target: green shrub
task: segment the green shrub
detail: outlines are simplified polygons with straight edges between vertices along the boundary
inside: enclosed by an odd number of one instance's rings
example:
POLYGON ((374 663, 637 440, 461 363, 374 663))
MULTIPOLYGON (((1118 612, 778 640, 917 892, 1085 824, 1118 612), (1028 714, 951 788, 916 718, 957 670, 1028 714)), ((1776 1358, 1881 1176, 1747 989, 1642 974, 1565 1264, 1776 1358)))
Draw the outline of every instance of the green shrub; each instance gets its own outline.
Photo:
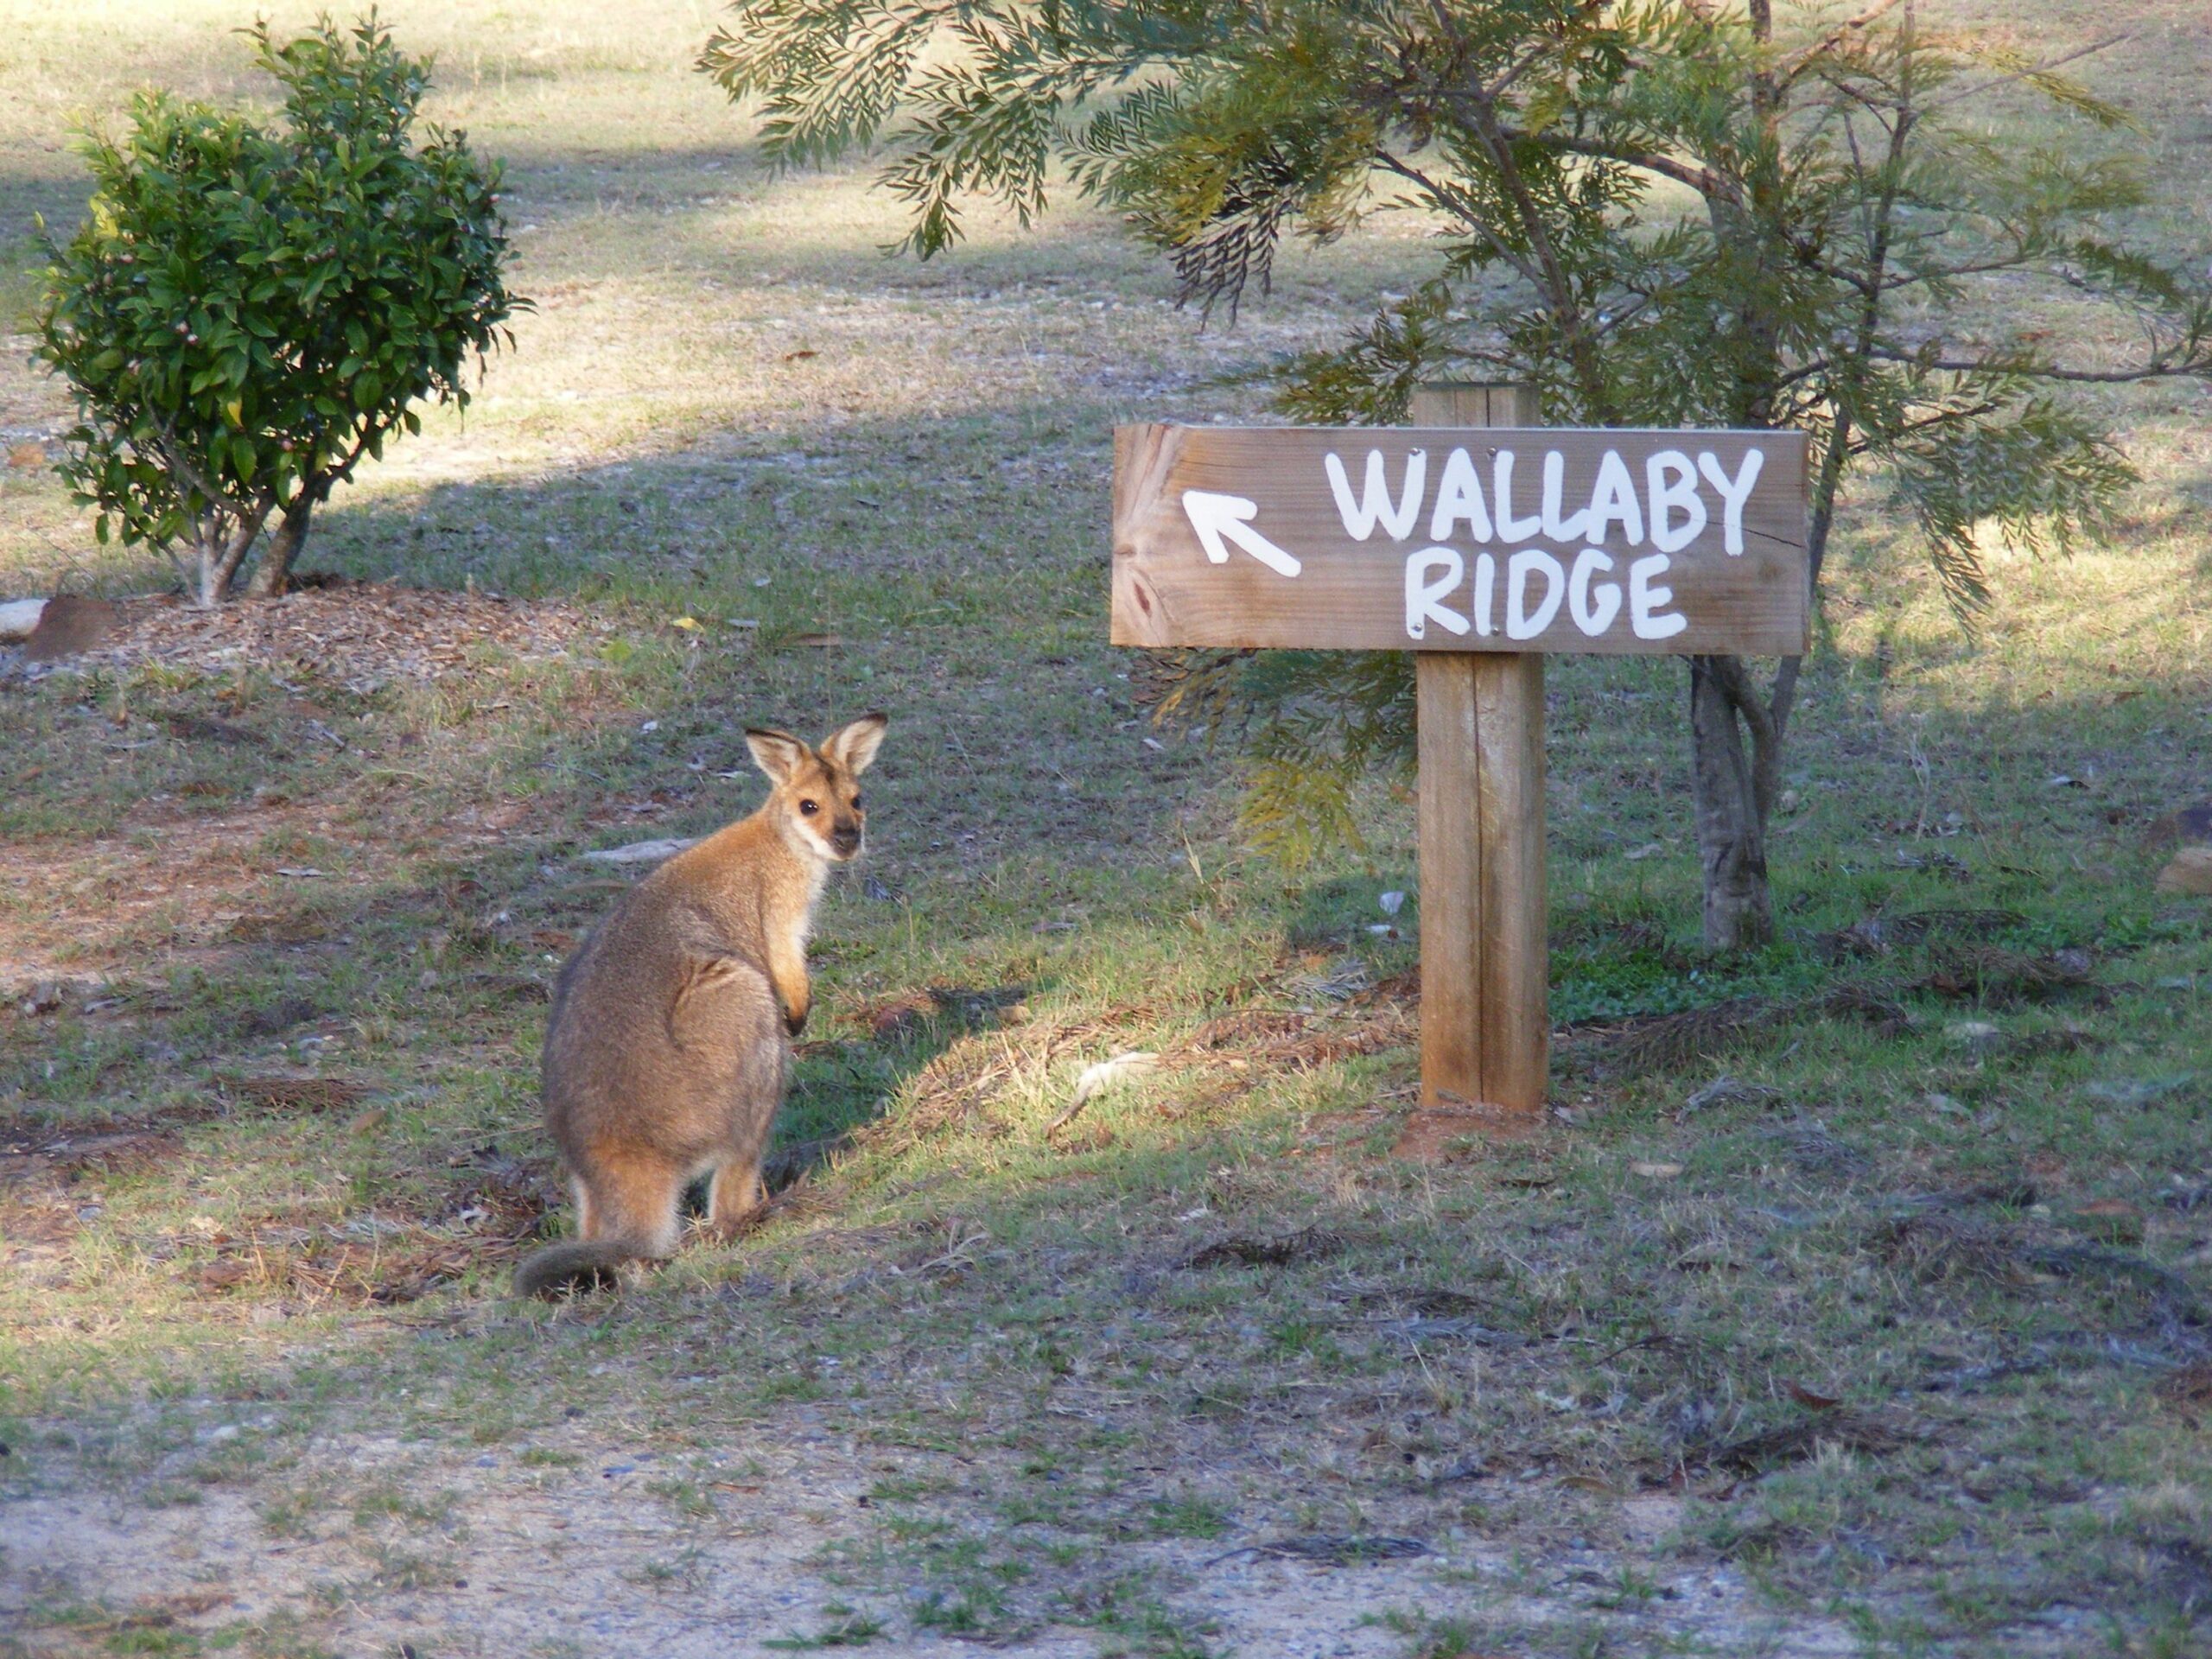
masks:
POLYGON ((499 168, 472 155, 463 134, 416 125, 429 66, 403 54, 372 16, 342 32, 328 22, 282 46, 256 24, 257 60, 284 88, 284 130, 272 132, 238 115, 154 92, 133 101, 127 134, 90 133, 84 146, 95 181, 88 217, 66 245, 48 244, 52 262, 35 320, 37 357, 71 382, 80 414, 60 470, 98 514, 98 536, 160 548, 179 562, 203 607, 227 598, 258 537, 270 531, 251 583, 257 592, 282 593, 317 503, 397 430, 419 431, 418 401, 467 403, 466 362, 497 348, 508 317, 529 306, 504 285, 509 249, 497 210, 499 168))

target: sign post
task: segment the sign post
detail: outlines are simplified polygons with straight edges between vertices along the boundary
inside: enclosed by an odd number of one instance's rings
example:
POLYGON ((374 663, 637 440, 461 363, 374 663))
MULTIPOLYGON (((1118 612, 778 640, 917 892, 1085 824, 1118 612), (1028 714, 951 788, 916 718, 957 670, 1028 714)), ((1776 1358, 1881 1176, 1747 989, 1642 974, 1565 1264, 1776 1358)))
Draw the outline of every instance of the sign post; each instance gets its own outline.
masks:
MULTIPOLYGON (((1420 939, 1422 966, 1421 1104, 1398 1143, 1402 1155, 1433 1155, 1445 1140, 1471 1127, 1506 1128, 1541 1121, 1549 1070, 1545 838, 1544 656, 1537 652, 1434 652, 1416 658, 1420 939), (1471 1114, 1497 1120, 1487 1127, 1467 1124, 1471 1114)), ((1418 425, 1432 427, 1532 426, 1534 398, 1516 386, 1427 388, 1415 394, 1410 412, 1418 425)))
POLYGON ((1541 1120, 1548 1073, 1543 658, 1545 652, 1798 654, 1807 647, 1810 607, 1804 531, 1806 439, 1800 432, 1536 429, 1529 393, 1510 386, 1441 386, 1417 393, 1408 429, 1128 426, 1116 430, 1112 640, 1120 645, 1407 649, 1417 652, 1422 1104, 1399 1145, 1402 1154, 1426 1155, 1471 1130, 1522 1130, 1541 1120))

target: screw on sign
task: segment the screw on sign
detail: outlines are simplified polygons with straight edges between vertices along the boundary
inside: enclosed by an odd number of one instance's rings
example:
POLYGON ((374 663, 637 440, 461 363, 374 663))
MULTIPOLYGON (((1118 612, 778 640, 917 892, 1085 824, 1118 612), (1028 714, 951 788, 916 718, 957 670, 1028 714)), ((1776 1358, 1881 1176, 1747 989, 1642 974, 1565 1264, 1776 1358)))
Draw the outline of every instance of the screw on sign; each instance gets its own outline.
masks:
POLYGON ((1517 387, 1452 386, 1417 393, 1410 429, 1124 426, 1116 433, 1112 639, 1123 645, 1396 649, 1417 652, 1422 981, 1422 1107, 1400 1149, 1432 1154, 1455 1131, 1530 1125, 1542 1110, 1548 1059, 1544 914, 1542 660, 1545 652, 1788 655, 1808 646, 1809 587, 1805 542, 1806 437, 1800 432, 1541 429, 1526 423, 1534 400, 1517 387))

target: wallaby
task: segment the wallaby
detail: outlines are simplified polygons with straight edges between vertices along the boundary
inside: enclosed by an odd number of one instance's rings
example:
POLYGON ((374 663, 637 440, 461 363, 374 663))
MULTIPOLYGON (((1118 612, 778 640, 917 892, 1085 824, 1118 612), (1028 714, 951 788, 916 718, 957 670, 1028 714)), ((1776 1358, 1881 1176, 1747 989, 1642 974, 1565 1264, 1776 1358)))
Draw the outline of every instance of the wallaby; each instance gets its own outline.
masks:
POLYGON ((543 1296, 611 1283, 625 1263, 672 1256, 682 1233, 681 1198, 690 1183, 711 1176, 708 1226, 720 1238, 733 1236, 765 1200, 760 1160, 785 1085, 790 1038, 804 1028, 811 1002, 804 951, 810 916, 830 866, 860 855, 865 822, 857 781, 880 748, 887 717, 872 712, 835 732, 815 748, 779 730, 747 730, 747 744, 773 788, 759 810, 669 859, 627 893, 564 966, 555 991, 542 1058, 545 1122, 565 1163, 578 1205, 578 1239, 536 1252, 516 1272, 517 1294, 543 1296))

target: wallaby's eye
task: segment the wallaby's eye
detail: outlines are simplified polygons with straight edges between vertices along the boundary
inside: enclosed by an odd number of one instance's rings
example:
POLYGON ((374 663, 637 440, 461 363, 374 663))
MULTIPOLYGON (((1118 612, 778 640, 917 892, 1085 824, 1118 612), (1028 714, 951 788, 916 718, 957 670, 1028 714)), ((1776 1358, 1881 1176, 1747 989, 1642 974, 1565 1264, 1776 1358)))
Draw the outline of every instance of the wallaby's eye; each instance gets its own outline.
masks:
POLYGON ((850 804, 854 810, 861 810, 862 804, 861 797, 855 792, 851 800, 850 804))
POLYGON ((799 804, 799 810, 804 816, 815 816, 819 811, 819 803, 811 799, 802 799, 799 804))

